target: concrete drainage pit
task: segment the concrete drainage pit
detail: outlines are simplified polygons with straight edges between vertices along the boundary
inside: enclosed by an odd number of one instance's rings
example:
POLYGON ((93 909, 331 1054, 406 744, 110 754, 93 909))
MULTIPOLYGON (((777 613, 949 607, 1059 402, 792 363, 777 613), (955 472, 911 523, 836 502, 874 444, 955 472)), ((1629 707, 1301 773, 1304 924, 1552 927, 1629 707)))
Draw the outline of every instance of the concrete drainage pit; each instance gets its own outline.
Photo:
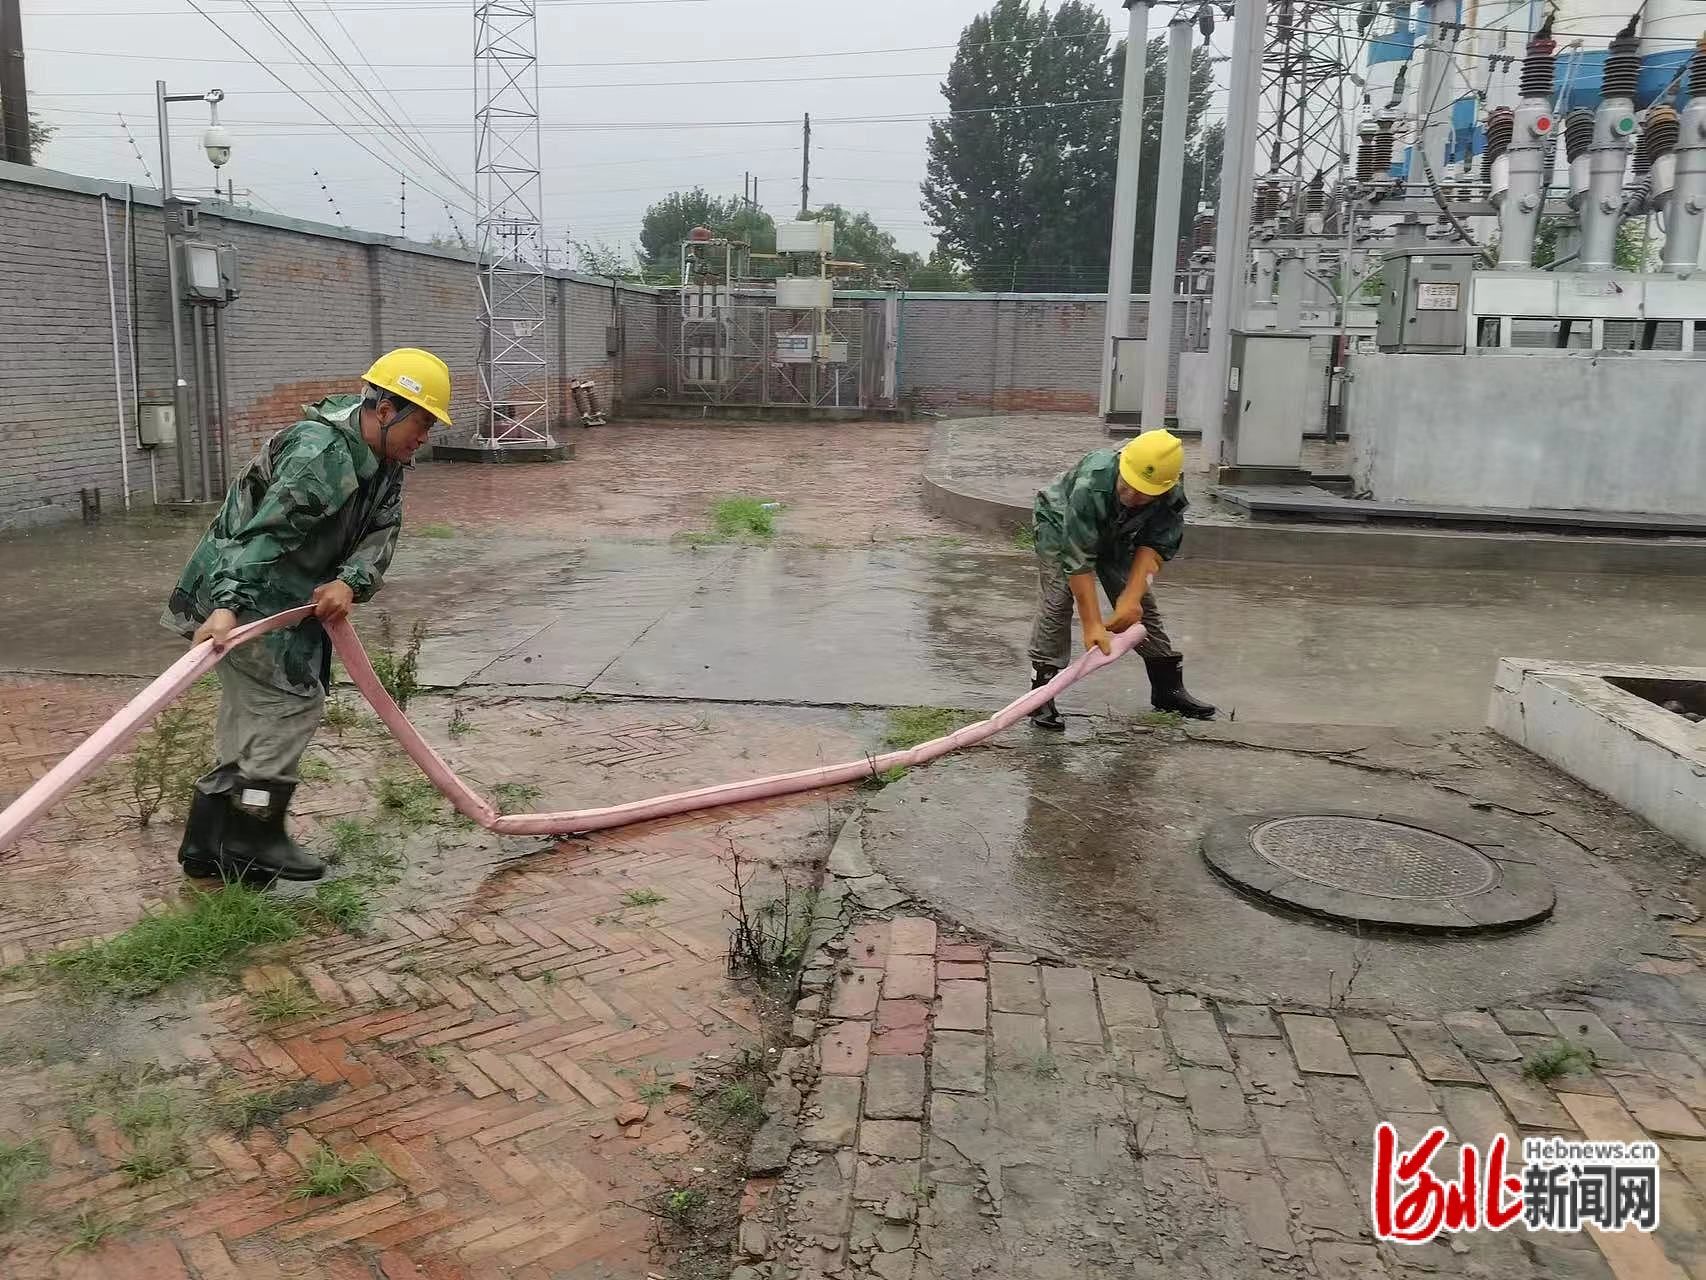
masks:
POLYGON ((1607 683, 1694 723, 1699 723, 1706 719, 1706 682, 1691 680, 1631 677, 1606 677, 1607 683))
POLYGON ((1223 880, 1260 901, 1361 928, 1379 928, 1434 934, 1469 934, 1516 928, 1543 920, 1552 914, 1555 899, 1551 883, 1531 861, 1473 831, 1454 832, 1412 818, 1339 813, 1288 813, 1230 817, 1213 825, 1202 840, 1203 859, 1223 880))

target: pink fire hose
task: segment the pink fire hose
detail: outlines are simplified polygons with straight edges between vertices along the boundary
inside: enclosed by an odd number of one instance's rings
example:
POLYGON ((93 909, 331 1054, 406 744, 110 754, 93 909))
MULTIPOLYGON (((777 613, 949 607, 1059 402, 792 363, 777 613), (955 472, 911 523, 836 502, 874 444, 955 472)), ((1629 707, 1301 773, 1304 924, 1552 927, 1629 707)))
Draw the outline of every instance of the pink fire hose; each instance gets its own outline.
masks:
MULTIPOLYGON (((505 835, 563 835, 602 830, 709 808, 791 794, 862 780, 898 767, 914 767, 1002 732, 1091 672, 1131 650, 1146 634, 1140 625, 1114 637, 1111 656, 1091 648, 1045 686, 1032 690, 986 719, 912 748, 856 760, 597 808, 553 813, 502 815, 462 781, 405 716, 381 684, 352 626, 345 620, 325 625, 334 649, 354 683, 410 757, 461 814, 494 833, 505 835)), ((234 629, 222 646, 206 641, 192 648, 0 814, 0 850, 8 847, 74 786, 127 745, 159 712, 214 666, 227 651, 308 616, 313 608, 304 605, 234 629)))

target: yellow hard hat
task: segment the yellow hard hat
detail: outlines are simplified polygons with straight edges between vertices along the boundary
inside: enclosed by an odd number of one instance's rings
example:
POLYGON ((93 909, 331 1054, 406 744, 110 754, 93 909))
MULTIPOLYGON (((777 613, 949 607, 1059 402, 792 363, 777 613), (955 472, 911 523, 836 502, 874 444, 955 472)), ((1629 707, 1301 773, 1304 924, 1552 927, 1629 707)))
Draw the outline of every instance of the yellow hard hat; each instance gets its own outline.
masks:
POLYGON ((1135 490, 1150 495, 1160 495, 1169 491, 1178 483, 1183 467, 1183 446, 1178 437, 1165 430, 1159 429, 1140 434, 1128 442, 1119 452, 1120 477, 1135 490))
POLYGON ((450 426, 451 377, 446 363, 428 351, 416 348, 399 348, 391 351, 377 359, 363 376, 363 382, 392 393, 428 411, 442 424, 450 426))

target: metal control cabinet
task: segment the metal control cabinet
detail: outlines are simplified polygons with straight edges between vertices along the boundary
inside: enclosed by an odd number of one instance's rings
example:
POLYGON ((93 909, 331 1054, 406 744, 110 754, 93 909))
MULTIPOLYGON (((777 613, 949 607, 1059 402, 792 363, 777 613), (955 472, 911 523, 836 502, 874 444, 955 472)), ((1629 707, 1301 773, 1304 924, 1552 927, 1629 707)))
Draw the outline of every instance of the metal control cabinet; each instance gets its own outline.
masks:
POLYGON ((1115 337, 1114 342, 1114 358, 1113 381, 1110 400, 1110 410, 1115 413, 1140 414, 1142 407, 1146 344, 1146 339, 1115 337))
POLYGON ((1232 464, 1242 467, 1300 468, 1303 435, 1311 393, 1317 393, 1310 354, 1311 334, 1272 331, 1250 332, 1235 330, 1231 334, 1231 350, 1225 429, 1232 464))
POLYGON ((1391 255, 1384 261, 1382 294, 1378 310, 1376 341, 1380 352, 1419 353, 1462 353, 1465 349, 1468 327, 1470 280, 1481 252, 1471 245, 1431 246, 1391 255))

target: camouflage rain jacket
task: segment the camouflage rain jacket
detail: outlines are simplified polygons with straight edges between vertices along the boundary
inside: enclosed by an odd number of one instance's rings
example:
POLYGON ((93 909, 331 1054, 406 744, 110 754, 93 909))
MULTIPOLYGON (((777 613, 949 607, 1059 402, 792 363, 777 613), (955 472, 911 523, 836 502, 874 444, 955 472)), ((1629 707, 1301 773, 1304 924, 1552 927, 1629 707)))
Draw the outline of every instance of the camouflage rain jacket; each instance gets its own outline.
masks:
POLYGON ((1117 496, 1118 449, 1093 450, 1037 494, 1033 509, 1038 555, 1055 563, 1068 578, 1094 569, 1106 589, 1110 581, 1123 585, 1139 547, 1151 547, 1166 561, 1178 552, 1184 533, 1184 515, 1188 502, 1181 484, 1143 506, 1125 507, 1117 496))
MULTIPOLYGON (((356 602, 365 602, 378 590, 396 547, 401 525, 402 466, 382 463, 360 436, 358 396, 341 394, 304 407, 304 419, 271 437, 231 487, 222 506, 190 558, 170 598, 161 623, 189 637, 214 609, 229 608, 245 623, 308 602, 315 587, 339 578, 351 586, 356 602)), ((256 641, 271 659, 273 685, 305 695, 326 682, 331 654, 320 623, 311 620, 256 641)))

